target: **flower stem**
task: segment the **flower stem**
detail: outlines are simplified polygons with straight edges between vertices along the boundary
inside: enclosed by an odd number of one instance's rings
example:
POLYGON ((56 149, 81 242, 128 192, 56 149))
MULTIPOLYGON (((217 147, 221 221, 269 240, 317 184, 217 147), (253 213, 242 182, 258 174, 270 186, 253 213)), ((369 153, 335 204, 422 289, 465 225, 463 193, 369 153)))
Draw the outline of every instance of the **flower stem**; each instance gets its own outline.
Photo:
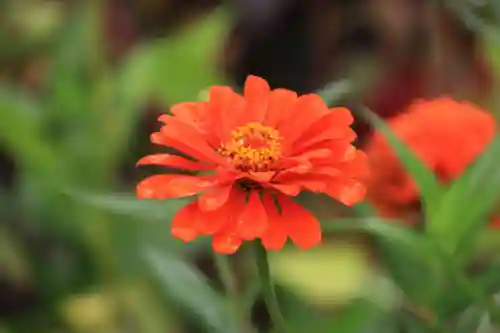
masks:
POLYGON ((215 254, 214 256, 214 260, 219 277, 224 287, 226 293, 231 297, 237 295, 237 287, 236 278, 235 278, 229 263, 228 257, 223 255, 215 254))
POLYGON ((489 313, 492 322, 497 326, 500 322, 500 313, 498 307, 492 297, 491 297, 481 289, 472 281, 467 276, 462 268, 457 264, 455 259, 437 245, 437 249, 447 270, 451 277, 462 289, 466 293, 489 313))
POLYGON ((254 252, 259 278, 260 279, 263 297, 270 316, 274 326, 274 332, 279 333, 285 333, 287 332, 284 319, 282 315, 276 295, 273 283, 270 276, 270 272, 266 249, 259 243, 254 241, 254 252))
POLYGON ((237 281, 231 268, 230 265, 228 256, 216 254, 214 254, 214 260, 217 271, 220 279, 223 285, 226 295, 227 296, 232 310, 239 323, 242 332, 249 333, 253 331, 250 325, 247 321, 245 310, 241 305, 242 303, 239 299, 239 294, 238 290, 237 281))

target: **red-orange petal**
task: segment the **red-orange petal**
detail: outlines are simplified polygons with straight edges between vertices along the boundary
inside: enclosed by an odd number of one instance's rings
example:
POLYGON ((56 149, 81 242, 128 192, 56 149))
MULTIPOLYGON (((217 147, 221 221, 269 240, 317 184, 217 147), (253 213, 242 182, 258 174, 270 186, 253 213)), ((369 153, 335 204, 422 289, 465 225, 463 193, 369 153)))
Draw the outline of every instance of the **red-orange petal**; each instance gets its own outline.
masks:
POLYGON ((252 240, 256 238, 261 236, 265 231, 267 227, 267 215, 261 201, 260 194, 258 191, 252 191, 249 198, 248 202, 245 207, 238 219, 236 227, 236 232, 242 239, 247 240, 252 240))
POLYGON ((204 161, 215 162, 220 163, 224 161, 214 148, 210 146, 207 141, 200 132, 191 126, 172 116, 169 116, 169 123, 160 129, 161 134, 165 137, 181 143, 183 145, 175 148, 186 154, 191 155, 195 152, 198 156, 192 156, 195 158, 204 161), (188 151, 182 151, 183 147, 188 148, 188 151), (204 159, 197 157, 202 155, 204 159))
POLYGON ((308 165, 308 169, 312 168, 312 160, 316 164, 319 160, 323 160, 331 157, 333 153, 330 149, 319 149, 307 151, 297 156, 292 156, 284 158, 280 161, 279 168, 285 170, 278 174, 278 178, 282 175, 293 171, 292 169, 296 167, 302 165, 306 165, 301 168, 303 168, 308 165))
POLYGON ((198 209, 196 201, 193 201, 182 208, 174 215, 171 226, 171 234, 175 237, 182 239, 185 243, 193 240, 199 235, 196 225, 196 221, 197 217, 198 209))
POLYGON ((331 153, 330 156, 320 161, 315 161, 315 164, 322 163, 331 165, 336 164, 342 163, 350 160, 354 158, 356 150, 349 140, 340 139, 338 140, 328 140, 303 149, 303 153, 307 153, 309 151, 320 150, 325 149, 330 150, 331 153))
MULTIPOLYGON (((205 120, 204 117, 206 116, 202 109, 203 104, 198 102, 185 102, 179 103, 171 106, 170 111, 173 115, 196 128, 203 124, 205 120)), ((163 121, 164 114, 158 120, 163 121)))
POLYGON ((282 134, 286 143, 286 147, 287 149, 292 146, 295 142, 309 127, 328 113, 328 108, 322 99, 316 94, 307 94, 299 97, 296 104, 293 112, 286 121, 283 122, 279 128, 280 133, 282 134))
POLYGON ((286 223, 278 211, 273 197, 265 193, 262 200, 268 219, 268 225, 266 230, 261 237, 262 245, 268 250, 280 250, 285 245, 287 238, 287 234, 285 226, 286 223))
POLYGON ((288 119, 289 115, 294 108, 296 102, 298 98, 297 94, 295 92, 285 89, 276 89, 270 92, 268 102, 268 106, 266 116, 264 123, 269 126, 276 128, 280 125, 282 121, 288 119))
MULTIPOLYGON (((351 142, 356 138, 356 133, 347 125, 348 119, 343 119, 347 117, 343 112, 330 112, 318 120, 307 129, 297 140, 292 148, 292 152, 299 152, 315 144, 328 140, 335 140, 342 139, 351 142), (338 119, 339 115, 341 119, 338 119)), ((350 115, 349 109, 340 108, 343 110, 350 115)))
POLYGON ((220 232, 227 223, 229 218, 228 214, 228 210, 226 206, 223 206, 218 209, 212 211, 206 212, 200 210, 198 214, 196 224, 198 229, 201 234, 208 235, 212 235, 216 233, 220 232))
POLYGON ((354 118, 350 110, 344 107, 334 107, 329 109, 331 115, 332 114, 335 118, 335 124, 338 126, 349 126, 353 124, 354 120, 354 118))
POLYGON ((270 92, 270 88, 266 80, 262 78, 255 76, 251 75, 247 77, 244 89, 244 95, 247 105, 245 112, 242 119, 242 122, 261 122, 265 119, 266 115, 268 98, 270 92))
POLYGON ((289 196, 296 196, 300 193, 301 189, 300 185, 294 183, 290 184, 276 183, 271 183, 268 185, 276 189, 282 193, 289 196))
POLYGON ((213 178, 184 175, 167 175, 163 174, 161 175, 157 175, 151 176, 141 181, 137 186, 137 196, 141 199, 160 199, 177 198, 195 195, 218 184, 218 180, 213 178))
POLYGON ((263 183, 267 183, 276 175, 276 171, 269 171, 259 172, 249 171, 248 173, 248 177, 256 182, 261 184, 263 183))
POLYGON ((338 179, 328 184, 327 188, 324 192, 328 195, 342 203, 348 206, 351 206, 361 201, 365 197, 366 193, 366 186, 361 182, 355 179, 338 179))
MULTIPOLYGON (((212 145, 219 145, 220 141, 216 131, 213 127, 214 120, 212 122, 213 114, 209 112, 208 102, 186 102, 173 105, 170 110, 176 119, 195 129, 212 145)), ((166 124, 170 123, 170 114, 164 114, 159 117, 159 121, 163 122, 166 124)))
POLYGON ((177 150, 185 154, 202 162, 211 163, 215 163, 215 161, 205 154, 198 149, 185 144, 182 140, 172 138, 160 132, 155 132, 151 134, 151 142, 155 144, 166 146, 177 150))
POLYGON ((198 198, 200 210, 207 212, 216 210, 223 206, 227 201, 230 195, 234 183, 224 184, 225 185, 215 187, 205 193, 198 198))
POLYGON ((354 155, 350 161, 342 164, 338 167, 341 171, 342 175, 349 177, 366 180, 370 177, 371 172, 370 171, 370 164, 369 159, 365 152, 358 150, 354 150, 354 155))
POLYGON ((274 188, 280 189, 280 187, 289 188, 295 188, 297 189, 295 193, 292 192, 288 193, 281 191, 289 196, 294 196, 298 195, 303 188, 310 191, 315 192, 324 192, 327 187, 326 183, 329 179, 323 175, 313 174, 300 174, 288 173, 277 179, 280 185, 278 186, 273 185, 274 188))
POLYGON ((249 75, 245 82, 244 91, 244 95, 245 99, 249 102, 258 102, 266 99, 270 91, 270 87, 266 80, 260 77, 252 75, 249 75))
MULTIPOLYGON (((239 108, 235 106, 235 93, 230 87, 224 86, 212 86, 209 91, 209 101, 208 105, 209 109, 209 113, 211 116, 211 124, 218 137, 223 141, 232 126, 232 118, 236 115, 232 112, 238 112, 239 108)), ((240 102, 241 106, 244 103, 240 102)))
POLYGON ((226 234, 231 234, 235 233, 236 222, 244 207, 246 202, 246 193, 245 193, 236 187, 233 187, 230 192, 229 197, 221 207, 215 210, 209 211, 200 211, 197 223, 200 232, 207 235, 219 233, 226 234))
POLYGON ((215 252, 221 254, 234 254, 238 250, 242 243, 242 239, 235 234, 231 233, 218 233, 213 236, 212 241, 212 247, 215 252))
POLYGON ((326 190, 327 186, 324 181, 322 181, 311 179, 312 180, 307 179, 303 179, 299 181, 296 182, 299 184, 305 189, 312 192, 318 193, 322 193, 326 190))
POLYGON ((287 234, 296 245, 302 249, 306 250, 321 243, 321 238, 322 238, 320 225, 318 221, 310 212, 290 198, 283 195, 279 195, 278 200, 282 213, 282 217, 286 224, 287 234))
POLYGON ((136 164, 137 166, 144 165, 158 165, 170 167, 179 169, 184 170, 191 170, 195 171, 208 170, 213 169, 213 166, 203 165, 195 161, 189 160, 180 156, 169 154, 151 154, 153 155, 148 155, 140 159, 136 164))

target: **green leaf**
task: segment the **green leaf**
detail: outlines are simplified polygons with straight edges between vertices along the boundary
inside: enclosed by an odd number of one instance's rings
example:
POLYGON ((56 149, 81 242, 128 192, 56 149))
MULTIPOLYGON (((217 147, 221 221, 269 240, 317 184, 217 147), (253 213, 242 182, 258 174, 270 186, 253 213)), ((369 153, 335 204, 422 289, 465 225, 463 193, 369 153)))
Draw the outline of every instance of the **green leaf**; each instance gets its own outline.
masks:
POLYGON ((308 331, 318 333, 327 333, 334 332, 338 333, 365 332, 388 332, 387 327, 383 330, 378 330, 380 324, 387 316, 386 310, 369 300, 361 298, 352 300, 339 309, 323 308, 324 312, 317 311, 311 306, 303 301, 288 289, 278 285, 276 289, 277 296, 282 306, 282 311, 291 333, 298 333, 308 331))
POLYGON ((383 238, 379 238, 377 241, 381 257, 390 276, 412 302, 419 304, 425 305, 432 308, 436 307, 439 301, 442 289, 443 275, 439 261, 434 256, 434 254, 424 241, 416 243, 409 247, 401 243, 383 238), (425 278, 422 277, 422 271, 426 274, 425 278))
POLYGON ((500 258, 496 258, 491 262, 489 262, 488 268, 477 278, 475 282, 479 285, 481 289, 492 292, 496 292, 500 291, 500 258))
POLYGON ((364 218, 362 219, 344 219, 329 221, 322 221, 322 227, 330 232, 363 232, 374 236, 382 258, 390 276, 413 302, 434 306, 438 300, 441 290, 442 272, 439 260, 434 253, 432 245, 425 236, 401 225, 398 221, 373 218, 364 218), (426 272, 426 278, 422 279, 421 272, 426 272))
POLYGON ((64 122, 65 127, 77 128, 87 124, 81 122, 90 118, 91 112, 98 112, 89 108, 89 91, 91 86, 95 81, 92 71, 95 66, 95 54, 100 51, 98 41, 95 37, 99 32, 95 30, 99 28, 97 10, 96 6, 90 2, 79 4, 77 10, 70 13, 63 29, 59 31, 60 36, 52 57, 52 63, 47 82, 48 89, 44 95, 47 103, 50 107, 46 116, 51 117, 56 121, 64 122))
POLYGON ((200 91, 211 85, 221 82, 222 78, 213 66, 212 61, 221 37, 227 29, 227 14, 222 10, 218 10, 199 23, 190 26, 174 36, 163 40, 157 40, 149 44, 143 45, 128 57, 124 66, 121 80, 123 85, 123 89, 136 95, 139 91, 142 96, 146 93, 167 105, 196 99, 200 91))
POLYGON ((236 323, 228 305, 223 298, 210 287, 207 280, 196 269, 185 262, 169 255, 152 250, 145 251, 145 259, 162 288, 164 294, 186 310, 197 315, 212 333, 240 333, 241 331, 236 323))
POLYGON ((322 89, 316 92, 328 105, 332 105, 336 103, 347 96, 351 93, 353 89, 352 82, 346 79, 342 80, 336 81, 329 84, 322 89))
POLYGON ((428 217, 428 227, 432 233, 438 235, 439 243, 447 250, 464 259, 471 254, 474 239, 485 224, 489 222, 491 214, 500 201, 500 172, 497 171, 500 164, 500 136, 497 136, 487 148, 465 172, 454 182, 443 196, 439 206, 428 217))
POLYGON ((373 217, 369 217, 367 218, 342 218, 335 220, 328 221, 324 220, 321 221, 322 229, 327 232, 331 233, 340 232, 363 232, 392 241, 405 244, 409 246, 413 246, 423 241, 424 237, 409 228, 402 226, 400 221, 396 220, 391 220, 373 217))
POLYGON ((500 6, 496 0, 476 2, 478 1, 451 0, 447 0, 443 2, 458 18, 462 20, 465 25, 470 29, 479 33, 494 42, 499 43, 500 41, 500 27, 499 23, 500 15, 500 6))
POLYGON ((385 122, 374 113, 363 107, 359 110, 361 115, 379 131, 383 134, 399 158, 402 164, 414 180, 420 191, 422 199, 423 208, 426 213, 435 211, 438 207, 442 191, 442 189, 438 182, 434 173, 424 164, 420 160, 391 130, 385 122))
POLYGON ((340 311, 333 317, 325 328, 322 333, 336 332, 337 333, 367 332, 390 332, 390 328, 387 325, 387 313, 371 301, 363 299, 356 299, 340 311))
POLYGON ((99 208, 114 214, 119 215, 129 216, 141 219, 146 219, 156 221, 170 221, 178 210, 192 200, 192 198, 174 199, 162 201, 158 200, 147 200, 139 199, 133 195, 129 194, 110 194, 88 193, 80 191, 66 191, 66 194, 74 197, 82 202, 99 208))
POLYGON ((477 306, 471 305, 466 310, 461 313, 457 321, 456 328, 455 332, 460 333, 468 333, 472 332, 479 333, 494 333, 498 332, 498 326, 495 326, 490 319, 490 317, 487 312, 477 306))
MULTIPOLYGON (((377 242, 381 256, 391 276, 397 284, 413 301, 434 306, 440 296, 442 279, 443 278, 439 260, 435 255, 433 246, 425 236, 413 230, 402 225, 400 221, 383 219, 371 217, 355 218, 336 218, 332 212, 336 209, 332 207, 332 200, 328 200, 321 196, 311 196, 307 195, 300 198, 301 204, 305 204, 321 222, 323 232, 330 234, 361 232, 374 236, 377 242), (422 270, 426 272, 428 278, 422 279, 421 274, 422 270)), ((325 272, 318 272, 315 274, 323 276, 325 272)), ((369 206, 363 208, 369 210, 369 206)), ((292 276, 288 274, 288 279, 292 276)))
POLYGON ((15 158, 17 164, 20 168, 30 172, 38 174, 40 179, 44 179, 48 182, 57 183, 64 179, 65 173, 61 158, 53 148, 50 141, 43 134, 43 117, 46 111, 42 106, 21 92, 6 86, 0 86, 0 140, 9 153, 15 158))

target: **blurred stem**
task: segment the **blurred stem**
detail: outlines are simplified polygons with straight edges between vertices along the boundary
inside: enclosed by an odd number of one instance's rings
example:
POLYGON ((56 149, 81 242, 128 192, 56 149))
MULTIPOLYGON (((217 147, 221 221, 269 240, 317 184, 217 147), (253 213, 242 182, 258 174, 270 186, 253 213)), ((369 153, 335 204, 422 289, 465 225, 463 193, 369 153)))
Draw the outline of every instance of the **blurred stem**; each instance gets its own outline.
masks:
POLYGON ((448 272, 458 285, 473 299, 486 310, 489 312, 491 320, 495 325, 500 325, 500 310, 493 299, 493 298, 480 288, 472 281, 468 278, 463 269, 459 266, 454 258, 438 246, 437 246, 443 262, 448 272))
POLYGON ((229 260, 229 256, 216 254, 214 252, 214 259, 218 275, 223 285, 231 307, 231 309, 234 313, 238 321, 241 326, 243 332, 251 332, 246 316, 244 306, 243 308, 242 303, 239 299, 239 294, 238 290, 237 281, 230 264, 229 260))
POLYGON ((285 324, 276 295, 273 283, 271 279, 268 261, 267 252, 263 246, 257 242, 253 242, 254 252, 259 277, 261 284, 262 292, 265 303, 274 326, 274 332, 279 333, 285 333, 287 332, 285 324))
POLYGON ((238 294, 237 287, 236 279, 234 275, 230 265, 228 256, 222 255, 214 254, 214 259, 218 274, 228 296, 234 297, 238 294))

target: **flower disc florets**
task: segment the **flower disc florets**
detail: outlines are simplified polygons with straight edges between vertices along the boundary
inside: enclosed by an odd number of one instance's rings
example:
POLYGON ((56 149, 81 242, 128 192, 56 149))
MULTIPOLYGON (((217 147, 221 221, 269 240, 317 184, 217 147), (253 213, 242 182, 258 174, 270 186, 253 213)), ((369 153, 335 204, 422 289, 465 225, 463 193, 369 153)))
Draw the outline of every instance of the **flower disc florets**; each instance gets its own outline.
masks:
POLYGON ((218 150, 219 154, 230 158, 232 164, 241 171, 252 171, 259 172, 275 170, 276 165, 282 156, 282 148, 281 144, 282 138, 278 131, 274 128, 257 123, 249 123, 245 125, 237 127, 231 134, 231 140, 227 143, 222 145, 218 150))

